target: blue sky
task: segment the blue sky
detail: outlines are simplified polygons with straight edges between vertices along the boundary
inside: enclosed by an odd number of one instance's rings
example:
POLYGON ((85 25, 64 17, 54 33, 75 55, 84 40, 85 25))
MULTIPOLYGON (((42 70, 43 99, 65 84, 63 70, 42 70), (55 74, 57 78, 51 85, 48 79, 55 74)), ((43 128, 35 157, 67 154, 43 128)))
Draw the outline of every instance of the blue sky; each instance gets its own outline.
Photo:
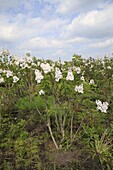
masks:
POLYGON ((113 52, 113 0, 97 0, 93 1, 89 0, 22 0, 0 0, 0 50, 5 49, 9 49, 11 53, 20 56, 24 55, 26 52, 30 52, 32 56, 36 56, 42 58, 47 58, 55 60, 59 59, 59 56, 63 60, 70 60, 73 54, 79 54, 87 58, 91 56, 95 58, 98 57, 104 57, 105 54, 111 56, 113 52))

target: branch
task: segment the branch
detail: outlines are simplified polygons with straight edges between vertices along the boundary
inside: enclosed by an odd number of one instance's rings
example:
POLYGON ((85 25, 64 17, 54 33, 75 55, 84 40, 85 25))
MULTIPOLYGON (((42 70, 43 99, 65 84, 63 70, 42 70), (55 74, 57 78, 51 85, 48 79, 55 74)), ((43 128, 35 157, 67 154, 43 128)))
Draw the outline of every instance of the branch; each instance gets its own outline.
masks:
POLYGON ((56 148, 56 149, 60 149, 59 148, 53 135, 53 134, 50 124, 50 118, 48 118, 48 120, 47 124, 51 137, 56 148))

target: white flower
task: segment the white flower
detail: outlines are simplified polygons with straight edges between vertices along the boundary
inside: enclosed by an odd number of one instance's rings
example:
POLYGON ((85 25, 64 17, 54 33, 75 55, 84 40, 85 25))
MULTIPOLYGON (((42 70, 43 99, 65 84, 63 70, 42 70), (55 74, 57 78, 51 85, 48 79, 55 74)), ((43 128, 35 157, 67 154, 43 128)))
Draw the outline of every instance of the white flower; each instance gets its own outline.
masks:
POLYGON ((62 63, 60 64, 65 65, 65 62, 63 61, 60 62, 62 63))
POLYGON ((104 61, 100 62, 104 65, 105 65, 105 62, 104 61))
POLYGON ((68 70, 68 74, 67 75, 66 80, 70 80, 73 81, 74 80, 74 76, 72 71, 70 70, 68 70))
POLYGON ((21 62, 23 63, 20 63, 20 66, 23 70, 25 67, 25 62, 21 62))
POLYGON ((59 68, 56 68, 55 73, 55 79, 57 82, 63 77, 62 74, 62 73, 59 68))
POLYGON ((3 70, 3 73, 7 73, 7 70, 3 70))
POLYGON ((92 78, 89 83, 90 84, 95 84, 94 80, 92 78))
POLYGON ((35 79, 37 82, 38 83, 42 82, 41 81, 44 77, 39 70, 36 69, 35 72, 35 79))
POLYGON ((6 50, 2 49, 2 55, 5 57, 10 55, 10 54, 9 50, 6 50))
POLYGON ((40 95, 44 95, 46 93, 42 90, 40 90, 39 93, 40 95))
POLYGON ((31 68, 31 65, 33 61, 32 58, 31 58, 27 56, 23 57, 22 56, 19 60, 20 66, 22 69, 29 68, 31 68))
POLYGON ((100 100, 96 100, 96 104, 99 105, 103 104, 102 103, 100 100))
POLYGON ((32 63, 32 66, 37 66, 36 63, 32 63))
POLYGON ((6 77, 8 78, 12 76, 13 76, 13 72, 9 70, 6 70, 6 77))
POLYGON ((41 63, 40 67, 42 68, 45 74, 46 74, 52 70, 53 69, 52 65, 51 67, 49 63, 43 64, 45 63, 41 63))
POLYGON ((31 66, 29 66, 26 62, 24 65, 24 68, 31 68, 31 66))
POLYGON ((82 84, 78 86, 75 86, 75 91, 80 93, 84 93, 83 88, 83 84, 82 84))
POLYGON ((77 73, 78 74, 82 73, 81 72, 81 68, 79 67, 74 67, 74 69, 77 73))
POLYGON ((13 82, 15 83, 20 80, 19 79, 17 76, 13 76, 13 82))
POLYGON ((18 66, 19 64, 19 59, 18 61, 14 61, 14 64, 18 66))
POLYGON ((2 77, 0 77, 0 83, 3 83, 4 82, 4 78, 2 77))
POLYGON ((19 60, 20 63, 22 63, 26 62, 24 58, 22 56, 19 60))
POLYGON ((85 66, 88 66, 88 63, 85 63, 85 66))
POLYGON ((40 61, 39 62, 38 60, 37 65, 40 66, 40 61))
POLYGON ((23 69, 27 68, 31 68, 32 67, 28 65, 28 62, 27 64, 24 60, 24 62, 20 64, 20 67, 23 69))
POLYGON ((103 105, 102 102, 100 100, 96 100, 97 108, 97 110, 99 110, 104 113, 107 113, 108 106, 109 106, 108 102, 103 102, 103 105))
POLYGON ((80 80, 81 79, 83 81, 85 81, 84 76, 81 76, 80 80))
POLYGON ((26 62, 30 64, 31 63, 33 62, 33 59, 29 56, 26 55, 25 58, 26 62))
POLYGON ((91 64, 90 68, 93 68, 93 65, 91 64))
POLYGON ((0 73, 3 73, 3 69, 0 69, 0 73))
POLYGON ((107 69, 111 69, 111 66, 108 66, 107 69))
POLYGON ((11 66, 12 64, 19 65, 19 60, 18 56, 14 55, 11 57, 11 63, 10 61, 11 66))

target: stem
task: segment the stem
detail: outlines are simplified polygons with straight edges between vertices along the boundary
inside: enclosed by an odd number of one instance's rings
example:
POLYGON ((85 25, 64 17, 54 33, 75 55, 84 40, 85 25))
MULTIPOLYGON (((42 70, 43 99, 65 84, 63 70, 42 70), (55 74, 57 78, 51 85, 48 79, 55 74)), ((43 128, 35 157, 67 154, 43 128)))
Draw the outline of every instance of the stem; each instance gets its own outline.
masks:
POLYGON ((63 128, 65 125, 67 115, 64 115, 63 124, 63 128))
MULTIPOLYGON (((65 134, 64 129, 65 120, 66 119, 62 120, 62 112, 60 110, 59 118, 60 128, 62 136, 61 143, 64 139, 65 134)), ((62 107, 61 103, 58 97, 57 101, 60 107, 61 109, 62 107)))
POLYGON ((62 140, 61 141, 65 140, 64 139, 64 135, 65 136, 63 124, 62 119, 62 113, 60 111, 60 117, 59 118, 61 131, 62 136, 62 140))
POLYGON ((59 148, 53 135, 53 134, 50 124, 50 118, 48 118, 48 120, 47 124, 51 137, 56 148, 56 149, 60 149, 59 148))
POLYGON ((78 132, 82 126, 82 122, 81 122, 76 132, 73 137, 73 141, 74 140, 78 132))
POLYGON ((72 143, 73 131, 73 116, 72 114, 71 121, 71 130, 70 135, 71 141, 72 143))
POLYGON ((57 114, 55 112, 55 120, 57 127, 57 129, 60 133, 60 126, 59 126, 57 114))

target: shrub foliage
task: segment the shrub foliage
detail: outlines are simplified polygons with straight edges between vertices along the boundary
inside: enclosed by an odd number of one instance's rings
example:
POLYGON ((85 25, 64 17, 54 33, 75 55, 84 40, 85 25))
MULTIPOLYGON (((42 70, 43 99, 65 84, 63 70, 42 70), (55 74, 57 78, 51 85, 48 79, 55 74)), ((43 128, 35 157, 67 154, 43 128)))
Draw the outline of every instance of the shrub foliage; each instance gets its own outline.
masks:
POLYGON ((92 59, 94 58, 84 59, 78 55, 73 55, 72 60, 63 62, 59 61, 45 60, 38 59, 27 54, 23 58, 19 58, 16 56, 9 56, 9 52, 4 50, 0 58, 0 169, 7 170, 49 170, 58 169, 71 170, 78 169, 82 170, 89 169, 112 169, 113 165, 113 142, 112 138, 113 134, 113 59, 106 56, 102 59, 92 59))

